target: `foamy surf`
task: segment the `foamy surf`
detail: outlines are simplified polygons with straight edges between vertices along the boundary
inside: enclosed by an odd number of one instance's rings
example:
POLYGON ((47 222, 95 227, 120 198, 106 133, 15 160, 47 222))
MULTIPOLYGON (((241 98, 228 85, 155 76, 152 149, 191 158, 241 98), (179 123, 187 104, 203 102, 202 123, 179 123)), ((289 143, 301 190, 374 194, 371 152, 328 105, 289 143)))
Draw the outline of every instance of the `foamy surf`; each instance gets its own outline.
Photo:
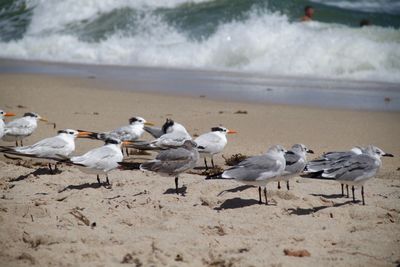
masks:
POLYGON ((346 25, 318 22, 300 23, 292 17, 270 10, 271 3, 267 4, 257 1, 186 1, 182 0, 162 1, 113 1, 109 0, 93 1, 52 1, 38 0, 25 2, 30 13, 30 20, 20 38, 3 39, 0 43, 0 57, 34 60, 99 64, 202 68, 221 70, 234 70, 254 72, 271 75, 310 76, 323 78, 368 80, 400 82, 400 29, 376 26, 359 28, 346 25), (223 13, 220 8, 230 11, 229 15, 223 13))

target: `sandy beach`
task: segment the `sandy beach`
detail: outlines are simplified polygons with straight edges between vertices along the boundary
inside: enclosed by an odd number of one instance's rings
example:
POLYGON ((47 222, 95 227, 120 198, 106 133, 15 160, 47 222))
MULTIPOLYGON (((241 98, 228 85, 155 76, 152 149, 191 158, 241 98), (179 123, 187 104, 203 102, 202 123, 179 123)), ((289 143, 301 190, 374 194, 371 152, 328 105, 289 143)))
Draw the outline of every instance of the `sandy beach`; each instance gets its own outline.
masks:
MULTIPOLYGON (((141 116, 157 125, 170 118, 185 125, 192 136, 209 131, 211 127, 221 125, 236 130, 238 134, 229 136, 228 144, 223 154, 227 157, 233 154, 260 155, 272 144, 281 144, 288 148, 295 143, 305 144, 319 155, 327 151, 348 149, 356 145, 373 144, 396 156, 383 159, 383 166, 376 178, 369 181, 365 186, 366 206, 353 202, 340 196, 340 185, 332 181, 322 181, 294 178, 290 192, 285 189, 278 190, 275 183, 268 185, 268 192, 273 206, 258 205, 258 188, 248 188, 234 181, 208 180, 195 173, 182 175, 181 183, 186 189, 185 197, 173 194, 174 183, 172 179, 140 171, 115 171, 110 174, 111 189, 98 185, 95 176, 85 174, 70 166, 61 166, 62 173, 51 175, 45 167, 35 165, 29 161, 14 161, 0 157, 0 266, 121 266, 126 264, 136 266, 377 266, 399 266, 400 260, 400 112, 359 111, 283 105, 257 104, 212 100, 207 97, 186 97, 152 93, 120 91, 91 77, 62 77, 42 75, 0 74, 0 108, 20 115, 33 110, 56 124, 56 130, 52 125, 41 123, 35 133, 23 142, 30 145, 43 138, 55 135, 57 130, 66 128, 105 131, 127 124, 128 119, 133 116, 141 116), (303 257, 284 255, 287 250, 305 250, 311 255, 303 257)), ((97 141, 77 140, 76 155, 103 144, 97 141)), ((214 161, 223 168, 227 168, 220 154, 214 161)), ((140 159, 155 157, 151 154, 140 159)), ((13 145, 1 141, 0 145, 13 145)), ((146 133, 143 139, 151 139, 146 133)), ((360 190, 355 195, 360 199, 360 190)))

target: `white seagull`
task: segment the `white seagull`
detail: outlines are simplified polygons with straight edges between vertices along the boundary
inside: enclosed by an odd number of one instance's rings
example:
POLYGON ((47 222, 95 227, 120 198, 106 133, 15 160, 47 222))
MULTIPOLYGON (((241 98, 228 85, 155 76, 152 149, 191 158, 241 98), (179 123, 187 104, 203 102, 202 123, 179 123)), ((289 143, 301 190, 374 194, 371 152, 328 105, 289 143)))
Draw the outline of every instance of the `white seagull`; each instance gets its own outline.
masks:
POLYGON ((23 117, 14 120, 6 123, 5 129, 5 133, 2 139, 9 142, 15 141, 17 147, 19 140, 22 147, 23 145, 22 140, 27 137, 31 135, 36 129, 38 120, 47 122, 47 120, 43 118, 36 113, 28 112, 23 115, 23 117))
POLYGON ((122 142, 118 139, 114 139, 110 138, 105 140, 105 144, 104 146, 93 149, 82 155, 73 157, 70 159, 70 163, 76 165, 82 172, 90 174, 96 174, 98 183, 101 184, 99 177, 100 174, 106 174, 106 183, 109 185, 108 173, 118 167, 118 162, 121 162, 123 159, 123 155, 121 151, 121 146, 129 143, 129 141, 122 142))
POLYGON ((200 156, 204 158, 205 167, 208 169, 207 162, 207 157, 211 158, 211 163, 213 168, 215 167, 213 159, 213 156, 222 152, 225 147, 227 143, 227 139, 226 134, 232 134, 237 133, 236 131, 227 129, 227 128, 220 126, 211 128, 211 132, 206 133, 201 135, 194 140, 196 142, 197 146, 200 156))
POLYGON ((5 128, 4 117, 11 116, 15 116, 15 114, 13 113, 6 112, 2 110, 0 110, 0 139, 2 138, 5 133, 5 128))
POLYGON ((261 195, 261 187, 264 187, 264 194, 266 201, 266 205, 268 205, 267 191, 266 188, 267 183, 271 182, 276 181, 285 169, 286 165, 286 161, 284 155, 286 151, 281 145, 275 145, 270 147, 266 153, 262 155, 258 156, 254 156, 246 159, 241 162, 237 165, 230 168, 226 170, 222 173, 222 178, 227 179, 234 179, 245 184, 258 186, 259 192, 259 204, 263 203, 262 202, 261 195))
POLYGON ((288 150, 285 154, 286 166, 284 171, 280 177, 278 179, 278 189, 280 189, 280 181, 286 181, 287 189, 288 190, 290 189, 289 180, 302 172, 306 166, 307 162, 307 153, 309 153, 313 154, 314 152, 306 147, 305 145, 301 144, 294 144, 291 149, 292 150, 288 150))
POLYGON ((355 193, 354 195, 355 186, 361 186, 362 203, 365 205, 364 194, 364 184, 369 180, 375 176, 379 170, 382 164, 381 159, 382 156, 387 157, 393 157, 393 155, 385 152, 379 148, 372 145, 368 145, 364 150, 362 154, 354 155, 346 159, 337 161, 338 162, 333 163, 329 169, 325 169, 319 177, 306 177, 308 178, 325 179, 329 179, 337 181, 343 184, 350 185, 352 186, 353 200, 355 203, 355 193))
POLYGON ((53 172, 50 162, 56 161, 55 168, 55 172, 57 169, 57 162, 65 160, 69 158, 69 157, 75 149, 75 138, 86 138, 90 136, 90 132, 79 132, 75 130, 71 129, 66 129, 64 130, 60 130, 56 136, 43 139, 40 141, 32 145, 19 147, 1 147, 1 152, 6 154, 10 154, 34 158, 38 158, 45 161, 48 160, 48 165, 51 172, 53 172))

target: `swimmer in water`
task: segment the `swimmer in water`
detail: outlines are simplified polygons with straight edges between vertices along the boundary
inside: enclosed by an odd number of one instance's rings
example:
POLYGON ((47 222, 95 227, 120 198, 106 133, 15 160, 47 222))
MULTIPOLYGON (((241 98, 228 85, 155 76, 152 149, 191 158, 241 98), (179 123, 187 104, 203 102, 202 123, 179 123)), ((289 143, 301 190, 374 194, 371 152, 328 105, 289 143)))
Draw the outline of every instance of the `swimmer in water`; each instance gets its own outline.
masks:
POLYGON ((314 15, 314 10, 312 6, 306 6, 304 9, 304 15, 301 19, 302 22, 311 21, 312 19, 313 13, 314 15))

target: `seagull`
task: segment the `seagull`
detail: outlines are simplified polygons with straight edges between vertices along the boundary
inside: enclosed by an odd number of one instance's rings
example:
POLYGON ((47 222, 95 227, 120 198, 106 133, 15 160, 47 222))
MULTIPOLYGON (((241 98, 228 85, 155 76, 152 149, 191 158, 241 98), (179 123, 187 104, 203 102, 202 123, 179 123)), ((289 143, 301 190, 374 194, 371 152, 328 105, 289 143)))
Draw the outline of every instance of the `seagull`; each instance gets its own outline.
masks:
POLYGON ((178 147, 182 146, 186 140, 191 140, 192 138, 183 125, 173 121, 169 119, 163 126, 162 131, 166 133, 162 135, 158 138, 151 141, 138 141, 133 143, 130 147, 142 150, 159 150, 171 148, 178 147))
POLYGON ((290 189, 289 180, 290 179, 294 177, 303 171, 306 166, 307 162, 307 153, 309 153, 313 154, 314 152, 306 147, 305 145, 301 144, 294 144, 291 149, 285 153, 286 166, 284 171, 282 175, 279 179, 278 182, 278 189, 280 189, 280 181, 286 181, 287 185, 287 190, 289 190, 290 189))
POLYGON ((331 164, 330 168, 325 169, 319 177, 307 177, 305 178, 327 179, 334 180, 344 184, 352 186, 353 201, 355 202, 355 196, 354 192, 355 190, 354 186, 361 186, 362 203, 365 205, 364 194, 364 184, 369 180, 375 176, 379 170, 382 164, 381 157, 393 157, 393 155, 385 152, 379 148, 372 145, 368 145, 364 150, 362 154, 357 154, 345 159, 339 160, 331 164))
MULTIPOLYGON (((318 176, 325 170, 331 168, 331 165, 338 161, 342 161, 347 159, 355 155, 363 154, 365 148, 356 146, 349 151, 342 151, 328 152, 323 154, 322 156, 307 163, 305 172, 310 175, 318 176)), ((341 184, 341 188, 342 196, 344 196, 344 184, 341 184)), ((348 185, 346 185, 347 197, 349 197, 349 190, 348 185)))
POLYGON ((123 141, 123 142, 118 139, 109 138, 105 140, 105 145, 91 150, 84 154, 80 156, 76 156, 71 158, 69 162, 78 167, 82 172, 90 174, 96 174, 98 183, 101 184, 99 176, 101 174, 106 174, 106 184, 110 185, 108 174, 111 171, 115 169, 120 165, 117 164, 123 160, 123 155, 121 151, 121 146, 127 144, 131 141, 123 141))
POLYGON ((14 120, 7 123, 5 127, 5 133, 2 139, 9 142, 14 141, 16 142, 16 146, 18 146, 18 141, 20 141, 20 145, 23 146, 22 140, 27 137, 31 135, 36 129, 38 120, 47 122, 47 120, 43 118, 36 113, 28 112, 23 115, 23 117, 14 120))
MULTIPOLYGON (((199 158, 199 154, 196 148, 197 144, 191 140, 186 140, 181 147, 176 148, 172 148, 160 151, 160 152, 155 159, 141 164, 139 167, 142 170, 146 171, 150 171, 158 173, 163 176, 175 177, 175 190, 178 195, 178 184, 179 174, 189 170, 195 167, 197 162, 199 158)), ((128 167, 137 165, 136 163, 130 162, 123 162, 119 163, 124 167, 128 167)))
POLYGON ((276 181, 282 174, 285 169, 286 165, 286 161, 284 156, 287 151, 280 145, 274 145, 268 149, 268 151, 264 154, 259 156, 255 156, 248 158, 241 162, 237 165, 225 170, 222 174, 222 179, 234 179, 245 184, 258 186, 259 192, 259 204, 262 204, 261 193, 261 187, 264 187, 264 194, 266 201, 266 205, 268 205, 267 191, 266 186, 268 182, 276 181))
POLYGON ((0 110, 0 139, 2 138, 5 133, 5 124, 3 119, 5 118, 3 117, 11 116, 15 116, 15 114, 13 113, 6 112, 2 110, 0 110))
POLYGON ((75 138, 87 138, 92 133, 88 132, 78 132, 77 130, 69 129, 60 130, 56 136, 52 137, 46 138, 34 144, 29 146, 15 147, 1 147, 0 151, 6 154, 9 154, 34 158, 45 159, 49 160, 48 167, 53 174, 53 170, 50 162, 56 161, 54 171, 57 171, 57 162, 65 160, 69 158, 69 157, 75 149, 75 138))
MULTIPOLYGON (((110 139, 118 139, 122 141, 135 141, 139 139, 142 135, 144 132, 144 127, 145 125, 149 125, 151 126, 155 124, 148 122, 143 118, 141 117, 133 117, 129 119, 129 125, 119 127, 109 132, 99 133, 95 135, 95 139, 103 140, 110 139)), ((127 155, 129 155, 128 150, 128 148, 126 148, 127 155)))
POLYGON ((197 143, 200 156, 204 158, 205 167, 208 171, 207 161, 207 157, 211 157, 211 163, 213 168, 215 168, 213 160, 214 155, 222 152, 227 143, 227 139, 226 134, 232 134, 237 133, 236 131, 227 129, 227 128, 220 126, 211 128, 211 132, 206 133, 201 135, 194 140, 197 143))

